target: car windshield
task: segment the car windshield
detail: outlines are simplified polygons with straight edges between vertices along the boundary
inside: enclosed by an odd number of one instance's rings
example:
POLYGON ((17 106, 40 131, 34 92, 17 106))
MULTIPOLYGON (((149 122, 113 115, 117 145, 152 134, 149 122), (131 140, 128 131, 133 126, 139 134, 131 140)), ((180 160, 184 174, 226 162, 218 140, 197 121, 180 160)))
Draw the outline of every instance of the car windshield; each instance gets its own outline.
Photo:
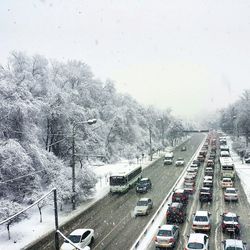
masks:
POLYGON ((148 201, 144 201, 143 199, 143 201, 141 200, 137 202, 137 206, 147 206, 148 205, 148 201))
POLYGON ((156 235, 159 236, 172 236, 172 232, 169 230, 159 230, 158 234, 156 235))
POLYGON ((226 222, 237 222, 237 217, 224 216, 224 219, 222 219, 226 222))
POLYGON ((242 250, 244 249, 240 247, 230 246, 225 249, 227 250, 242 250))
POLYGON ((150 181, 146 180, 140 180, 138 184, 141 185, 148 185, 146 184, 150 181))
POLYGON ((207 216, 195 216, 195 221, 202 222, 207 222, 208 220, 207 216))
POLYGON ((226 190, 226 193, 235 194, 236 194, 236 191, 234 190, 226 190))
POLYGON ((183 161, 183 158, 178 158, 178 161, 183 161))
MULTIPOLYGON (((81 238, 81 236, 79 235, 69 235, 68 238, 71 242, 75 243, 79 243, 81 238)), ((66 239, 65 242, 65 243, 69 243, 66 239)))
POLYGON ((231 182, 231 180, 227 180, 223 179, 223 182, 231 182))
POLYGON ((203 245, 204 244, 195 242, 193 243, 188 243, 187 247, 191 249, 203 249, 203 245))

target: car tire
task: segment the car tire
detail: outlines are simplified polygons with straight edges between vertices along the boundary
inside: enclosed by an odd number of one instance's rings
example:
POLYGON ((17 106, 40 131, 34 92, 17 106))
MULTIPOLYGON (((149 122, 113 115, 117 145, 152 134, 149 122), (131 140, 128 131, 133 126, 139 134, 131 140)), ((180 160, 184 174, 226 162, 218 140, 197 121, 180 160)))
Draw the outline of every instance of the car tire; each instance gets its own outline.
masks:
POLYGON ((94 237, 92 237, 90 243, 91 246, 94 242, 94 237))

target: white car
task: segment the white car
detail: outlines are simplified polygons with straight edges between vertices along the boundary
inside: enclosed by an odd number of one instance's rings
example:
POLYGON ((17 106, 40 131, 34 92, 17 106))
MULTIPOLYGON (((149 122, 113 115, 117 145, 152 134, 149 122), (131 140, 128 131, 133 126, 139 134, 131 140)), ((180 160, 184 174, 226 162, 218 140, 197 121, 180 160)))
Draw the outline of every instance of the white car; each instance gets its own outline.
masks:
POLYGON ((233 182, 231 178, 223 178, 221 182, 221 187, 224 188, 232 188, 233 186, 233 182))
MULTIPOLYGON (((93 243, 94 239, 94 230, 92 229, 76 229, 67 237, 74 245, 80 248, 85 249, 87 250, 89 245, 93 243)), ((70 241, 64 240, 64 242, 61 247, 60 250, 72 250, 76 248, 68 242, 70 241)))
POLYGON ((178 158, 175 163, 176 166, 182 166, 186 163, 185 162, 184 158, 178 158))
POLYGON ((226 188, 226 190, 224 192, 224 200, 227 201, 238 201, 238 194, 236 189, 234 188, 226 188))
POLYGON ((196 213, 194 215, 192 224, 192 228, 195 232, 198 231, 203 231, 210 232, 211 228, 210 213, 207 211, 196 211, 196 213))
POLYGON ((228 239, 222 242, 224 247, 223 246, 223 250, 229 250, 233 249, 238 250, 244 250, 248 249, 246 247, 246 243, 243 243, 242 240, 232 239, 228 239))
POLYGON ((191 234, 190 234, 188 242, 186 246, 185 250, 198 250, 196 249, 203 250, 208 250, 209 248, 209 239, 208 235, 200 233, 193 233, 191 234))
POLYGON ((134 211, 135 216, 142 215, 148 215, 150 211, 153 207, 153 203, 151 199, 147 198, 141 198, 137 203, 135 208, 134 211))
POLYGON ((159 229, 159 230, 155 238, 155 243, 156 249, 161 248, 174 248, 176 245, 177 241, 179 237, 179 227, 175 225, 162 225, 159 229))

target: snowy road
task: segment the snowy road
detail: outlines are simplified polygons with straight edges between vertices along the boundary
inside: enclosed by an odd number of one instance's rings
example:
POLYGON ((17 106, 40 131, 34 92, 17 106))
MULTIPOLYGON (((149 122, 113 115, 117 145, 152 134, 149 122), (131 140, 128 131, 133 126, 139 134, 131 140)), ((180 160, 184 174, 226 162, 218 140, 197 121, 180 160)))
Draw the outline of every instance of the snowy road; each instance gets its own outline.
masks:
MULTIPOLYGON (((149 167, 143 170, 143 176, 151 178, 153 185, 152 191, 144 195, 136 194, 134 189, 123 195, 109 195, 105 197, 89 209, 82 213, 76 220, 72 221, 69 225, 61 230, 66 234, 67 234, 77 228, 91 228, 95 229, 96 239, 92 249, 129 249, 141 232, 150 218, 179 176, 183 169, 183 167, 167 166, 163 166, 162 158, 149 167), (143 196, 152 198, 154 204, 154 208, 150 215, 145 217, 134 217, 133 212, 134 207, 138 199, 143 196)), ((181 156, 185 158, 186 162, 189 160, 194 153, 205 135, 194 135, 191 139, 186 142, 187 147, 187 151, 183 152, 182 153, 178 147, 175 153, 176 158, 181 156)), ((46 244, 38 244, 28 249, 54 249, 52 239, 46 244)))

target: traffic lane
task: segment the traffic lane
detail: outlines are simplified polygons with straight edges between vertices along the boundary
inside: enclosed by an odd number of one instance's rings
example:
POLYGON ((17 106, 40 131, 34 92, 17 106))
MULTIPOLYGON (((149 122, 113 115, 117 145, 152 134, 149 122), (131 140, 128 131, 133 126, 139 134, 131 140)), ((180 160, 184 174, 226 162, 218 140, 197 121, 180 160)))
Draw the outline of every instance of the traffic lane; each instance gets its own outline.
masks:
MULTIPOLYGON (((187 236, 190 232, 190 228, 189 225, 191 220, 192 222, 192 214, 194 210, 195 212, 198 206, 199 206, 198 201, 198 193, 197 190, 194 194, 189 196, 189 201, 187 207, 187 217, 185 223, 181 224, 178 224, 180 232, 180 235, 178 243, 176 247, 176 249, 184 249, 187 237, 187 236)), ((203 178, 203 174, 204 168, 202 163, 201 166, 199 168, 198 174, 196 178, 196 190, 199 189, 201 181, 203 178)), ((150 245, 148 247, 149 250, 151 250, 155 249, 155 246, 153 238, 152 241, 150 245)), ((197 149, 196 147, 195 152, 197 149)))
MULTIPOLYGON (((183 167, 176 167, 173 165, 163 166, 163 160, 159 160, 161 161, 157 161, 156 165, 148 167, 144 172, 143 175, 151 178, 153 185, 152 190, 148 193, 143 195, 139 194, 135 194, 136 196, 136 200, 133 200, 131 206, 131 220, 125 220, 130 225, 126 228, 123 224, 120 228, 116 228, 116 232, 119 236, 110 235, 104 238, 101 243, 98 243, 97 247, 94 247, 94 249, 117 249, 119 245, 120 249, 126 249, 130 247, 134 242, 148 222, 149 218, 153 216, 153 214, 161 203, 163 199, 169 191, 183 170, 183 167), (148 197, 152 199, 155 205, 153 210, 150 214, 150 216, 142 216, 135 219, 133 215, 133 210, 135 206, 136 202, 140 197, 148 197), (118 237, 121 235, 123 237, 118 237), (155 170, 159 169, 159 171, 155 170)), ((184 152, 190 156, 185 160, 189 160, 196 150, 200 142, 201 136, 198 141, 192 139, 189 143, 197 145, 193 149, 189 149, 189 152, 184 152)), ((177 149, 174 156, 178 157, 183 156, 183 152, 177 149)), ((130 190, 130 194, 133 191, 133 190, 130 190)))
MULTIPOLYGON (((151 178, 153 185, 152 191, 144 196, 153 197, 155 207, 150 215, 143 218, 137 218, 141 220, 133 219, 133 210, 137 201, 140 197, 135 193, 135 189, 130 190, 129 192, 123 195, 108 195, 99 201, 90 208, 82 213, 78 218, 69 223, 65 226, 61 228, 62 232, 67 235, 77 228, 93 228, 95 231, 96 239, 93 247, 97 249, 115 249, 119 246, 120 249, 128 248, 132 245, 143 229, 154 212, 168 192, 184 168, 182 167, 175 168, 174 166, 163 166, 163 159, 160 159, 154 164, 144 170, 142 175, 151 178), (124 237, 123 230, 125 227, 128 232, 128 237, 124 242, 124 237), (115 238, 116 245, 109 246, 112 242, 115 238), (129 226, 133 220, 133 227, 129 226)), ((194 147, 186 147, 189 149, 184 152, 180 152, 180 148, 178 147, 175 153, 176 157, 187 155, 191 156, 193 153, 193 148, 197 148, 203 138, 202 134, 191 137, 187 142, 187 145, 194 145, 194 147)), ((54 249, 54 242, 52 240, 45 245, 29 249, 54 249)), ((189 157, 185 159, 188 160, 189 157)))
MULTIPOLYGON (((239 196, 239 201, 237 202, 223 202, 224 204, 224 208, 223 212, 228 211, 234 212, 235 213, 240 216, 239 220, 241 225, 241 233, 240 237, 245 243, 246 241, 249 248, 250 244, 250 229, 249 231, 250 225, 250 206, 243 188, 240 182, 240 180, 238 176, 236 176, 236 179, 235 186, 238 190, 239 196)), ((229 235, 225 234, 224 234, 221 240, 229 238, 229 235)), ((222 195, 222 200, 223 198, 223 193, 222 195)))

